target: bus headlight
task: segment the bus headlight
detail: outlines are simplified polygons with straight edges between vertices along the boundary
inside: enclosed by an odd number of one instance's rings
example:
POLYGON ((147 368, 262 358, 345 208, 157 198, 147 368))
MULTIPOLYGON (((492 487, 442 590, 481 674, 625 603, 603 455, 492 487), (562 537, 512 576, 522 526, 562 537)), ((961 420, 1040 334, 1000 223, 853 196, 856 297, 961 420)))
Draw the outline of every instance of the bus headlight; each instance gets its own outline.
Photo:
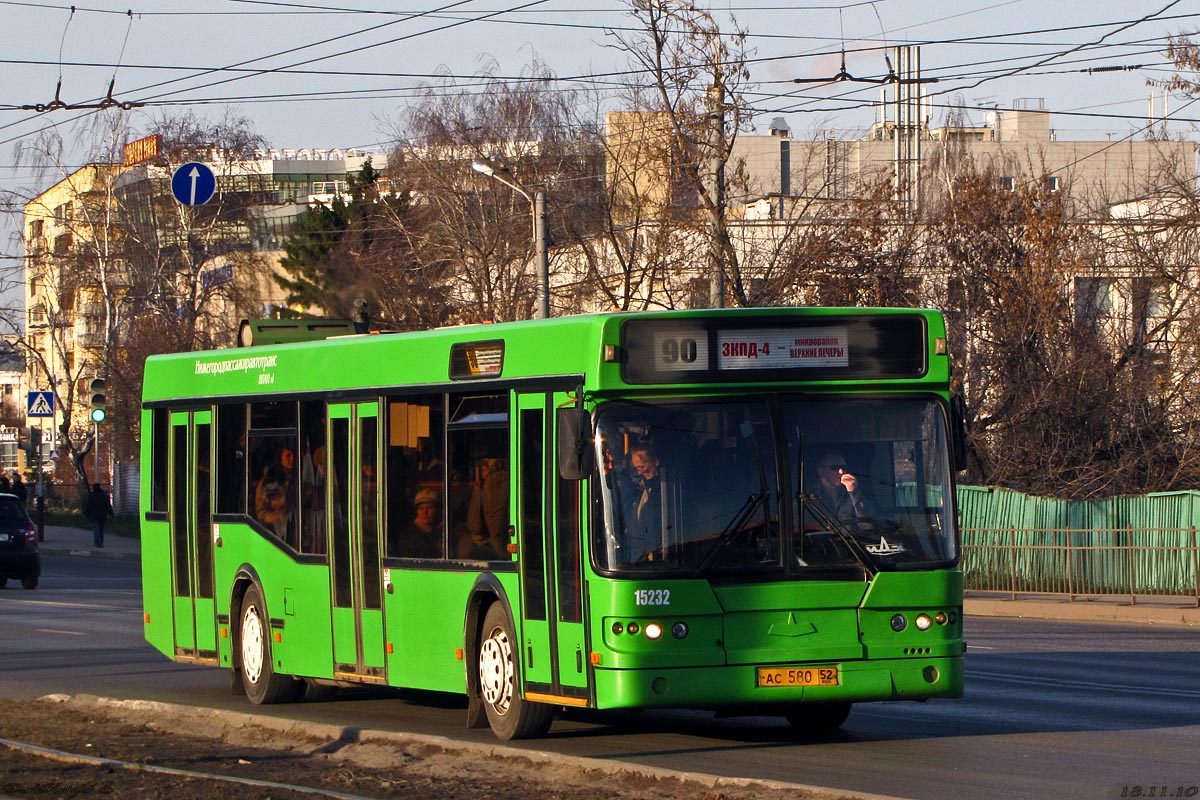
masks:
POLYGON ((651 640, 657 640, 663 635, 663 628, 657 623, 647 623, 644 629, 646 637, 651 640))
POLYGON ((932 618, 926 614, 920 614, 915 619, 915 624, 918 630, 924 631, 929 629, 933 623, 932 618))

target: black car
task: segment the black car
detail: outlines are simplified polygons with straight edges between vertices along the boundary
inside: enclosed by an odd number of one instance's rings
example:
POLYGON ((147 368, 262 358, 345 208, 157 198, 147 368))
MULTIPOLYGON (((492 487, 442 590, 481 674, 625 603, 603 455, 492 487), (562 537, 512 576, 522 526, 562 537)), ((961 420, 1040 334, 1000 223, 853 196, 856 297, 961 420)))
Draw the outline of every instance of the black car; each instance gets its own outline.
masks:
POLYGON ((23 503, 16 495, 0 494, 0 589, 5 586, 9 578, 19 579, 24 589, 31 590, 37 587, 41 569, 37 540, 37 528, 31 520, 23 503))

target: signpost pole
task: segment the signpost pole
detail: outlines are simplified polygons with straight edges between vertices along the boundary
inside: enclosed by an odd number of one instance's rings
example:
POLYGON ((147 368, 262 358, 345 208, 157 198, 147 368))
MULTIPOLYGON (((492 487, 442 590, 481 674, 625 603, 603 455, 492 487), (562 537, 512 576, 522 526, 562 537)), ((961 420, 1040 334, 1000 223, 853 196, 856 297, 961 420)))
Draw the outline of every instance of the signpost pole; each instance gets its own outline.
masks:
POLYGON ((37 512, 37 533, 39 542, 45 541, 45 485, 41 451, 44 429, 43 420, 47 418, 54 419, 55 413, 55 406, 53 390, 49 391, 29 391, 27 398, 27 418, 38 418, 38 443, 36 447, 31 447, 31 455, 37 474, 36 494, 37 512))
MULTIPOLYGON (((40 441, 34 459, 38 477, 37 488, 37 520, 38 542, 45 542, 45 501, 44 472, 41 455, 41 446, 40 441)), ((45 435, 42 423, 39 418, 39 440, 45 435)))

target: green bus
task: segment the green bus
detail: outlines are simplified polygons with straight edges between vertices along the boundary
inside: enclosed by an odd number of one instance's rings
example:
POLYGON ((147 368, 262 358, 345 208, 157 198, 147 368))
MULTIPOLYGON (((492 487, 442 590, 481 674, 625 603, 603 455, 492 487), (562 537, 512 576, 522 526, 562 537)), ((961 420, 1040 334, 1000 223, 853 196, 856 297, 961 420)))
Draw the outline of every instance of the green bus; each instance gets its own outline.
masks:
POLYGON ((142 418, 142 551, 145 637, 173 660, 224 667, 253 703, 285 702, 350 684, 373 684, 467 695, 469 727, 489 727, 502 739, 544 735, 559 709, 693 708, 729 715, 778 715, 804 731, 837 728, 855 702, 959 697, 963 682, 962 592, 952 458, 961 447, 961 412, 951 392, 944 320, 933 310, 773 308, 602 314, 405 333, 332 335, 312 325, 315 339, 150 357, 146 364, 142 418))

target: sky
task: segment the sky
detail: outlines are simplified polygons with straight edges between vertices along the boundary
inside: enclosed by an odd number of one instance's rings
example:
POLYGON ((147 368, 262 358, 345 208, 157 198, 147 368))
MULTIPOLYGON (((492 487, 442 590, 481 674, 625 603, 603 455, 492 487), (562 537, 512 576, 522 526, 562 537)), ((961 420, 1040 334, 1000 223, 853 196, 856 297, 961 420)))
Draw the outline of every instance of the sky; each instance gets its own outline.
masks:
MULTIPOLYGON (((50 105, 56 98, 69 105, 94 104, 105 97, 111 80, 114 100, 147 104, 127 111, 133 129, 146 129, 152 116, 188 111, 215 120, 229 107, 249 119, 273 147, 386 150, 389 126, 422 85, 449 74, 468 86, 483 69, 515 78, 537 60, 556 74, 564 86, 595 86, 613 72, 630 78, 628 56, 615 47, 611 31, 636 28, 627 3, 608 0, 97 0, 73 5, 51 0, 0 0, 0 194, 29 196, 55 180, 17 163, 16 147, 51 125, 69 142, 77 140, 82 110, 24 110, 22 105, 50 105)), ((900 0, 788 2, 783 0, 693 0, 729 31, 732 19, 748 33, 755 130, 764 134, 773 118, 783 117, 796 137, 860 134, 875 118, 879 86, 854 82, 794 84, 793 79, 831 78, 843 69, 856 78, 880 78, 888 72, 889 47, 920 44, 923 72, 935 125, 944 122, 948 105, 963 107, 971 120, 981 125, 989 108, 1043 102, 1059 138, 1110 139, 1142 135, 1154 90, 1146 81, 1168 78, 1174 70, 1163 54, 1166 36, 1193 33, 1200 27, 1200 0, 900 0)), ((1200 105, 1182 97, 1159 98, 1154 107, 1168 110, 1167 134, 1195 140, 1200 105)), ((19 281, 20 243, 0 238, 0 283, 19 281)), ((16 215, 9 210, 0 229, 15 230, 16 215)))

